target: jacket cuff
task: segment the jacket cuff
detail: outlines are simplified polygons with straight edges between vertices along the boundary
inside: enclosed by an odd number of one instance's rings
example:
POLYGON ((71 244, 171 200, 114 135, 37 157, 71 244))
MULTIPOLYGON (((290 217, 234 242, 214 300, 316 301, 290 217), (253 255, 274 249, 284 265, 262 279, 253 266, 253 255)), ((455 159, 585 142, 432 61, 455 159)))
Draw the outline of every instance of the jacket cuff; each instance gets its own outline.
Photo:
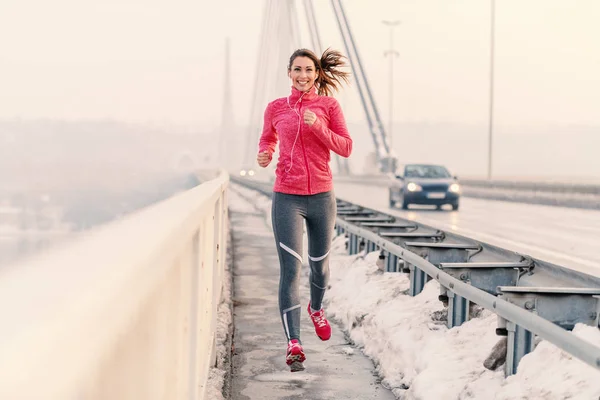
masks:
POLYGON ((311 131, 315 132, 319 132, 322 130, 322 126, 323 124, 320 118, 318 116, 315 121, 310 127, 311 131))
POLYGON ((261 147, 263 148, 259 148, 259 153, 267 152, 268 153, 270 158, 272 158, 273 152, 270 151, 268 147, 261 147))

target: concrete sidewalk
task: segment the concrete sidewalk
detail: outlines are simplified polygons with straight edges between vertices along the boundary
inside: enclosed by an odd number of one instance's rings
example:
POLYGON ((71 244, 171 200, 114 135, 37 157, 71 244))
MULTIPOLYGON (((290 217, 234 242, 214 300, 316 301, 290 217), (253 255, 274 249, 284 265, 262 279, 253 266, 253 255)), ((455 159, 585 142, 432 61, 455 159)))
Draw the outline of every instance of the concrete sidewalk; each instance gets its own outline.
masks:
POLYGON ((352 399, 361 400, 382 399, 391 400, 395 397, 378 382, 372 362, 358 350, 349 345, 339 327, 331 321, 333 333, 329 341, 323 342, 315 335, 313 326, 305 310, 309 298, 307 285, 302 287, 302 340, 307 359, 304 364, 306 371, 291 373, 285 362, 286 341, 279 315, 278 300, 279 265, 272 232, 262 213, 238 212, 232 210, 230 214, 230 225, 233 237, 234 323, 234 351, 232 359, 233 374, 231 391, 233 400, 289 400, 304 399, 317 400, 352 399))

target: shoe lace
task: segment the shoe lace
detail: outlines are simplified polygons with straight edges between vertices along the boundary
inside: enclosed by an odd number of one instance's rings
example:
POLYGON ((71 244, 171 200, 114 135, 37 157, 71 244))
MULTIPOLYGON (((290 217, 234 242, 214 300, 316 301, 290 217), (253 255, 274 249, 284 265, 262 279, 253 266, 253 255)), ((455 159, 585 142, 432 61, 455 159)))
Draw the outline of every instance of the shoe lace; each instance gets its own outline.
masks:
POLYGON ((326 326, 327 322, 325 315, 323 310, 320 310, 320 311, 314 314, 312 314, 312 318, 315 324, 316 324, 321 328, 326 326))

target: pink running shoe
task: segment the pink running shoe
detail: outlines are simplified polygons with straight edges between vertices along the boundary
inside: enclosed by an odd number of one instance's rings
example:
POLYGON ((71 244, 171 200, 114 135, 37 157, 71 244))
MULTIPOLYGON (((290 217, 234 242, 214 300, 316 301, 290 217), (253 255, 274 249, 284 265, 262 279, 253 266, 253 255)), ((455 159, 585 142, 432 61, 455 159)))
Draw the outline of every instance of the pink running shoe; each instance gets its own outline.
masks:
POLYGON ((331 336, 331 328, 325 316, 324 310, 322 309, 314 313, 311 312, 310 302, 309 301, 308 309, 308 313, 312 320, 315 327, 315 331, 318 337, 323 341, 329 340, 331 336))
POLYGON ((305 355, 301 345, 297 339, 292 339, 288 344, 287 350, 286 361, 287 364, 290 368, 291 372, 296 372, 301 371, 305 369, 303 363, 305 360, 305 355))

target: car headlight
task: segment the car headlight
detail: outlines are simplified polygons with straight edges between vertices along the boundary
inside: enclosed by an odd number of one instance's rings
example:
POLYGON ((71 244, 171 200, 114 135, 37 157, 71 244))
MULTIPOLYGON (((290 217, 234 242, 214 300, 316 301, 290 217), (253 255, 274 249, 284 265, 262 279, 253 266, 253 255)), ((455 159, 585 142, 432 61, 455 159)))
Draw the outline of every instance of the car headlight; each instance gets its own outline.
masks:
POLYGON ((449 190, 451 192, 456 193, 460 193, 460 188, 459 184, 455 183, 454 183, 450 185, 449 190))
POLYGON ((419 185, 412 182, 409 182, 407 186, 407 190, 411 192, 422 191, 422 187, 419 185))
POLYGON ((241 170, 240 173, 240 174, 242 177, 246 175, 246 171, 245 170, 241 170))

